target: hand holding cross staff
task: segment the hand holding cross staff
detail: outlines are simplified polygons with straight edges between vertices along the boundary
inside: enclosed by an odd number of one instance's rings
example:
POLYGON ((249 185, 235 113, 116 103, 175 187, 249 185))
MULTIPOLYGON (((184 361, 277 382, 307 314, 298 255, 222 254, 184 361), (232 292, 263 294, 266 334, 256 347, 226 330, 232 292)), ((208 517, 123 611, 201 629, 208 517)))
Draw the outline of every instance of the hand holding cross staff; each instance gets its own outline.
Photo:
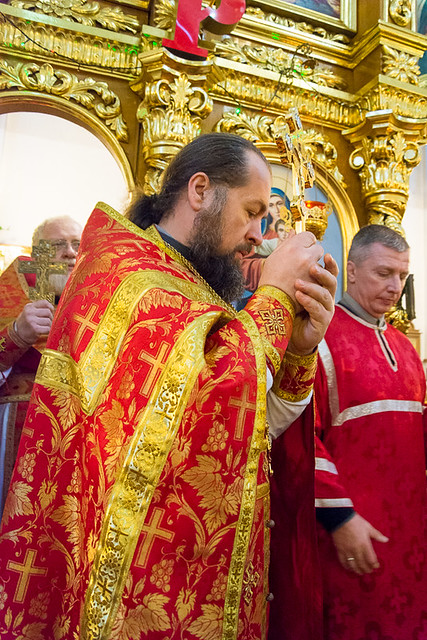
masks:
POLYGON ((276 138, 283 164, 292 165, 293 179, 293 199, 291 203, 291 211, 297 224, 297 235, 293 230, 288 236, 265 261, 259 285, 269 284, 285 291, 294 302, 296 311, 291 339, 287 348, 292 352, 301 355, 311 354, 324 336, 334 312, 334 298, 337 284, 338 266, 330 254, 323 255, 323 250, 313 233, 305 231, 305 221, 306 209, 304 201, 304 189, 314 184, 314 169, 297 136, 290 136, 303 129, 296 108, 285 117, 287 126, 284 134, 276 138), (324 256, 324 267, 317 263, 324 256), (285 267, 290 264, 294 267, 291 271, 285 267))
POLYGON ((18 338, 28 345, 35 344, 40 337, 48 334, 52 323, 54 310, 55 294, 49 283, 49 274, 64 274, 68 272, 68 264, 55 261, 56 250, 52 243, 46 240, 40 240, 38 245, 32 247, 32 260, 19 263, 19 273, 36 273, 36 287, 29 287, 29 296, 32 301, 26 305, 14 323, 14 329, 18 338))

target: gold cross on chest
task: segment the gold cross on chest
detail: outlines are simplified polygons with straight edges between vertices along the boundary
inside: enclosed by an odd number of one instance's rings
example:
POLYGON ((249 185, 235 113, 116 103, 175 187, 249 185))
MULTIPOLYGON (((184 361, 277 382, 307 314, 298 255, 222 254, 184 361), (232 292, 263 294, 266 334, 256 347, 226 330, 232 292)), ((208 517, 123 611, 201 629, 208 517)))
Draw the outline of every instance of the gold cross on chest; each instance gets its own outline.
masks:
POLYGON ((249 387, 247 384, 244 388, 242 397, 238 399, 232 397, 229 401, 229 405, 233 407, 239 408, 237 416, 235 434, 235 439, 241 441, 243 437, 244 427, 244 423, 246 415, 246 410, 256 410, 256 403, 252 402, 253 403, 249 402, 249 387))
POLYGON ((156 537, 171 542, 174 537, 174 533, 170 531, 161 528, 160 523, 165 511, 155 506, 150 522, 148 522, 142 527, 141 534, 145 534, 145 538, 139 553, 136 564, 141 567, 145 567, 149 555, 156 537))
POLYGON ((314 181, 314 169, 311 161, 309 152, 301 141, 302 125, 297 108, 293 108, 284 116, 285 122, 284 131, 275 136, 275 141, 279 151, 281 163, 287 166, 291 166, 292 171, 293 195, 290 207, 295 224, 296 231, 300 232, 305 230, 305 220, 307 213, 307 209, 304 200, 304 192, 305 188, 313 187, 314 181))
POLYGON ((69 266, 65 263, 61 263, 53 262, 56 255, 56 248, 48 241, 44 240, 40 240, 38 245, 32 247, 32 260, 19 262, 19 273, 36 273, 36 286, 29 289, 29 296, 31 300, 47 300, 53 304, 55 303, 55 294, 49 284, 49 276, 52 274, 66 274, 69 266))
POLYGON ((19 576, 14 598, 14 602, 23 602, 27 590, 30 577, 37 575, 46 575, 48 569, 34 566, 33 562, 36 556, 36 550, 27 550, 23 564, 9 560, 7 564, 7 568, 22 575, 19 576))

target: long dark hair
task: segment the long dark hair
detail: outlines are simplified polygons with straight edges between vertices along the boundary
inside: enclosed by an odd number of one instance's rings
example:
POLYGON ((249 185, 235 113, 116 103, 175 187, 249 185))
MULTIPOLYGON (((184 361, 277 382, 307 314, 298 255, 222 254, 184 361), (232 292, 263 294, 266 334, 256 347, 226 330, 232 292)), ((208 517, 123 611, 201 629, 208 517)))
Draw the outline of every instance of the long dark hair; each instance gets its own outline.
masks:
POLYGON ((127 214, 130 220, 144 230, 153 223, 158 223, 165 216, 171 213, 180 196, 181 192, 185 189, 191 177, 198 172, 204 172, 213 184, 226 186, 230 188, 244 185, 248 180, 248 153, 253 152, 263 159, 268 167, 268 163, 263 155, 252 142, 238 136, 226 133, 210 133, 199 136, 187 145, 174 157, 164 173, 160 193, 149 196, 144 195, 134 201, 131 205, 127 214))

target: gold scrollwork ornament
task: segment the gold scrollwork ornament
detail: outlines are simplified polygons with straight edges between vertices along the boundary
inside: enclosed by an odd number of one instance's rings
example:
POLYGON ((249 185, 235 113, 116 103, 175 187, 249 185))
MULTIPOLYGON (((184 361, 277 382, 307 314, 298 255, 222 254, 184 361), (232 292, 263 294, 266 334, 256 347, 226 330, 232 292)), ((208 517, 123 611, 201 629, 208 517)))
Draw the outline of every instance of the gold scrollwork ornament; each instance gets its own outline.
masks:
POLYGON ((0 57, 0 91, 13 88, 20 90, 31 90, 50 94, 68 100, 72 100, 87 109, 93 110, 99 119, 112 130, 119 141, 127 142, 128 136, 127 126, 122 115, 120 98, 109 88, 107 83, 88 77, 81 79, 67 71, 54 69, 50 64, 46 63, 40 66, 34 63, 19 63, 13 66, 0 57))
POLYGON ((133 33, 138 33, 140 26, 138 20, 135 16, 124 13, 119 7, 115 7, 102 5, 98 2, 91 2, 87 0, 12 0, 10 4, 15 7, 26 10, 32 10, 57 18, 72 22, 76 22, 88 26, 93 26, 97 25, 116 32, 123 31, 129 31, 133 33))

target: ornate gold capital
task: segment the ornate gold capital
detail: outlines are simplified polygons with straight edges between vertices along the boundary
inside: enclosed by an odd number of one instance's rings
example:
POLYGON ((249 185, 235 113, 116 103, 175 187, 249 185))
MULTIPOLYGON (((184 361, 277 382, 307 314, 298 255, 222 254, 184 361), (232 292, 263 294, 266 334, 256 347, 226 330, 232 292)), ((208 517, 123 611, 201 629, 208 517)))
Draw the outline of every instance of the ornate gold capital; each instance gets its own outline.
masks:
POLYGON ((201 133, 201 121, 212 111, 213 105, 207 90, 210 84, 209 75, 212 69, 212 61, 195 62, 182 60, 166 50, 162 49, 157 51, 146 51, 139 56, 143 69, 142 74, 131 86, 134 91, 143 98, 137 112, 137 117, 143 127, 143 139, 142 150, 144 159, 149 168, 146 174, 144 190, 149 194, 158 190, 161 174, 173 156, 183 147, 201 133))
POLYGON ((421 161, 417 140, 422 138, 427 130, 427 119, 417 121, 403 118, 385 110, 367 113, 365 122, 342 133, 356 148, 350 156, 350 164, 360 175, 362 191, 369 218, 369 223, 384 224, 402 233, 401 222, 405 211, 409 193, 409 178, 412 170, 421 161))

